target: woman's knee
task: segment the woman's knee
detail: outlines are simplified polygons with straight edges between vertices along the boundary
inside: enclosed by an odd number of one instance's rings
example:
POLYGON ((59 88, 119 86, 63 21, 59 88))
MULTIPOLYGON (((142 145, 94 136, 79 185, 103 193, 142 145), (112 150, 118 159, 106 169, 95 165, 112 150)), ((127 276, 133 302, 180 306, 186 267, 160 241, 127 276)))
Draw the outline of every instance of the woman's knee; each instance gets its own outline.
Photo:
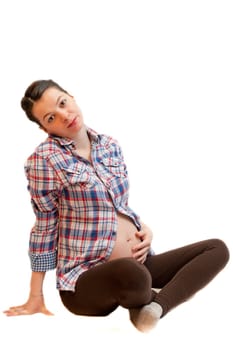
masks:
POLYGON ((229 250, 227 246, 223 240, 219 239, 213 239, 213 243, 215 247, 218 252, 218 259, 222 262, 223 268, 226 265, 229 260, 230 256, 229 250))
POLYGON ((227 263, 229 260, 230 255, 229 250, 227 246, 223 240, 216 238, 212 239, 209 239, 208 242, 208 249, 214 250, 214 253, 213 262, 218 265, 219 270, 220 269, 224 268, 227 263))
POLYGON ((127 282, 131 287, 134 286, 135 288, 140 286, 151 285, 151 276, 149 272, 145 266, 133 258, 126 258, 121 260, 121 269, 122 273, 125 277, 124 281, 128 281, 127 282))
POLYGON ((145 266, 141 264, 132 258, 126 258, 118 262, 118 266, 120 273, 118 276, 119 278, 117 286, 119 302, 120 305, 127 308, 136 306, 146 304, 150 302, 152 298, 152 293, 151 289, 152 283, 151 275, 145 266))

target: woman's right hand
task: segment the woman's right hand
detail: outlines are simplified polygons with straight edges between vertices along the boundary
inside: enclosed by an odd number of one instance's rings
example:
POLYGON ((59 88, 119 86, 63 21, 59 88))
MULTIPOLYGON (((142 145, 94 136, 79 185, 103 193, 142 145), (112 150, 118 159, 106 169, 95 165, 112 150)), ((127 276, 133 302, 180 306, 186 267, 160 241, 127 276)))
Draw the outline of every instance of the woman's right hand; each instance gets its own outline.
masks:
POLYGON ((25 304, 18 306, 11 307, 7 310, 3 312, 8 316, 10 316, 31 315, 37 313, 42 313, 49 316, 53 315, 46 307, 44 302, 44 298, 42 294, 37 296, 29 296, 28 300, 25 304))

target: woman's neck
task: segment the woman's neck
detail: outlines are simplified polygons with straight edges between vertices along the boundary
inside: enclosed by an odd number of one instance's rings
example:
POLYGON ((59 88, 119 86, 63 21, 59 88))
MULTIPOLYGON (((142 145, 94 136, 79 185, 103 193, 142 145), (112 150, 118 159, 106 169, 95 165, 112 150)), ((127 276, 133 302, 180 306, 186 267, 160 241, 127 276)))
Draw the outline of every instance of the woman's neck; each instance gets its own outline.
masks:
POLYGON ((87 128, 84 126, 78 133, 74 140, 76 145, 76 149, 79 150, 86 150, 90 149, 90 142, 89 137, 87 132, 87 128))
POLYGON ((83 127, 78 133, 77 137, 74 140, 76 144, 76 151, 78 155, 86 159, 91 163, 92 163, 91 154, 91 143, 89 138, 88 135, 86 127, 83 127))

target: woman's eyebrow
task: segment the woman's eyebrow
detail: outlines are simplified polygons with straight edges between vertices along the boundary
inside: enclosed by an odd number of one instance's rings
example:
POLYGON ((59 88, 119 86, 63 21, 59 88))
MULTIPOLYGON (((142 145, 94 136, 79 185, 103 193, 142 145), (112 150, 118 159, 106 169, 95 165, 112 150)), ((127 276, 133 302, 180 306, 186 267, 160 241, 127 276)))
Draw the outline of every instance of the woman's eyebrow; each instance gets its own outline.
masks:
MULTIPOLYGON (((56 101, 55 105, 57 106, 58 105, 60 100, 62 97, 62 95, 59 95, 56 101)), ((47 112, 43 117, 43 121, 49 114, 50 116, 51 112, 47 112)))

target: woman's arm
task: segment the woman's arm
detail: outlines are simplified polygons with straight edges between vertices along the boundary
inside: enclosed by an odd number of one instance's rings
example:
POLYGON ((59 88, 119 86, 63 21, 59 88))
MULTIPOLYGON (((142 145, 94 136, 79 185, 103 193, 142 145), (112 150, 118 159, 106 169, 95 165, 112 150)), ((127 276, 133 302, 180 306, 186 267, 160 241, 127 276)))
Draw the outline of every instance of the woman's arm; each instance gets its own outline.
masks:
POLYGON ((57 237, 58 215, 58 204, 56 188, 57 180, 52 167, 48 163, 46 159, 36 153, 34 153, 28 160, 25 166, 25 171, 28 182, 28 189, 30 193, 32 206, 36 216, 36 220, 30 234, 29 251, 32 272, 31 277, 29 298, 26 303, 20 306, 12 307, 5 311, 6 316, 24 315, 28 315, 36 313, 43 313, 47 315, 51 315, 51 313, 45 306, 43 294, 43 283, 46 271, 51 270, 56 268, 57 250, 57 237))
POLYGON ((30 287, 30 291, 28 299, 26 303, 22 305, 11 307, 7 310, 3 312, 8 316, 30 315, 33 314, 38 313, 42 313, 46 315, 53 315, 46 307, 45 305, 43 293, 43 283, 45 275, 45 272, 32 272, 31 277, 30 287))
POLYGON ((29 296, 34 297, 44 296, 43 295, 43 284, 45 276, 45 272, 32 272, 31 277, 30 288, 30 292, 29 296))

